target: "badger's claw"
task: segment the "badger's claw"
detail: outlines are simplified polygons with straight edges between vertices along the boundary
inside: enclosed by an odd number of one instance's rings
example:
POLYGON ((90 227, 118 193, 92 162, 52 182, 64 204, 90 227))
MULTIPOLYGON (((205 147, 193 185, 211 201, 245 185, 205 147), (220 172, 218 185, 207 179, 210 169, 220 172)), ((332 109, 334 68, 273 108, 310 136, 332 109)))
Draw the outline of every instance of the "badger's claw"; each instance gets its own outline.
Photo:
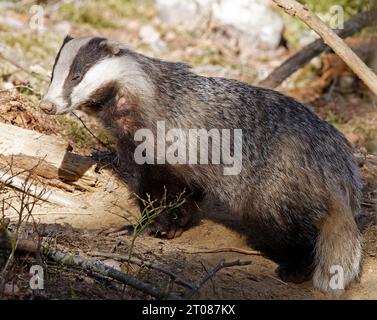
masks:
POLYGON ((180 236, 183 232, 199 222, 199 215, 197 211, 193 207, 189 206, 188 207, 175 210, 173 214, 162 214, 156 218, 150 226, 146 228, 146 233, 149 235, 154 236, 159 238, 172 239, 180 236))
POLYGON ((175 226, 174 225, 170 226, 170 229, 164 228, 166 229, 161 229, 161 226, 157 224, 154 224, 149 227, 148 227, 146 233, 147 231, 148 235, 153 236, 158 238, 171 239, 179 237, 184 231, 184 228, 175 226))

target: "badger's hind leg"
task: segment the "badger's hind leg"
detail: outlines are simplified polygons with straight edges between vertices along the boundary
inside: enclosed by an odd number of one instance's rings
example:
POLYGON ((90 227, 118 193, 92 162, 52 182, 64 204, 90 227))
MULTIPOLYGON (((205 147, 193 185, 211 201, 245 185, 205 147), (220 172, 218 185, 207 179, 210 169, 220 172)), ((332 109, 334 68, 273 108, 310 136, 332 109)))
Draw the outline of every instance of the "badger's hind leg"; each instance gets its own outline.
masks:
POLYGON ((359 275, 362 255, 361 242, 361 236, 354 217, 355 208, 351 208, 346 196, 339 194, 335 190, 329 193, 329 205, 327 209, 322 208, 323 214, 314 214, 310 212, 310 207, 301 209, 296 212, 291 210, 278 214, 271 212, 263 215, 264 210, 247 218, 250 228, 250 244, 278 264, 277 273, 284 281, 298 283, 308 280, 312 277, 314 286, 321 291, 337 294, 342 292, 353 280, 357 279, 359 275))
POLYGON ((187 186, 183 181, 175 177, 161 166, 154 169, 148 168, 143 175, 139 193, 139 204, 141 213, 145 216, 144 223, 148 220, 147 216, 152 217, 152 223, 146 228, 146 232, 150 235, 169 239, 180 236, 182 232, 199 223, 200 219, 200 210, 198 204, 202 198, 202 192, 198 189, 187 186), (154 201, 154 209, 164 204, 173 204, 175 207, 162 210, 156 215, 151 212, 151 208, 147 206, 150 201, 154 201), (148 200, 146 203, 140 199, 148 200))
POLYGON ((309 281, 312 277, 314 269, 313 260, 310 254, 306 252, 304 256, 297 260, 282 262, 275 271, 281 279, 286 282, 299 283, 306 282, 304 281, 309 281))
POLYGON ((311 279, 314 271, 315 245, 317 230, 314 225, 302 219, 297 213, 293 213, 289 210, 286 215, 279 213, 280 217, 278 217, 278 213, 274 214, 265 210, 261 210, 256 214, 246 215, 245 222, 248 226, 248 236, 249 244, 254 248, 262 252, 263 255, 269 258, 278 264, 276 271, 279 277, 286 282, 300 283, 311 279))
POLYGON ((362 256, 361 239, 361 235, 357 226, 354 215, 346 197, 336 196, 331 201, 331 205, 328 214, 321 223, 318 237, 316 245, 316 255, 315 259, 316 265, 313 277, 313 283, 316 288, 325 292, 340 293, 354 280, 358 278, 360 270, 362 256))

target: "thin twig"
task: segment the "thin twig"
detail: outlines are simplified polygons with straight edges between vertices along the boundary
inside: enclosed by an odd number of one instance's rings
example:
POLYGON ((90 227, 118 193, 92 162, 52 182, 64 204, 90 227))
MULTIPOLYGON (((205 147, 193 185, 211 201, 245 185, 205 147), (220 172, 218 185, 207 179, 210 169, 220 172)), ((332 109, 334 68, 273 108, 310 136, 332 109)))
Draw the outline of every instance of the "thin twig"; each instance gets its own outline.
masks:
MULTIPOLYGON (((58 263, 70 266, 79 266, 92 271, 97 272, 104 276, 111 278, 151 296, 160 299, 177 300, 181 300, 183 298, 174 293, 164 291, 159 288, 135 278, 130 275, 124 273, 102 263, 97 261, 87 259, 80 256, 74 256, 55 249, 46 245, 41 245, 35 241, 28 239, 19 239, 18 241, 17 250, 34 254, 38 254, 42 252, 45 256, 58 263)), ((15 237, 13 234, 11 237, 15 237)))
POLYGON ((108 150, 112 150, 111 149, 109 145, 105 143, 100 139, 92 132, 81 118, 72 111, 71 113, 79 120, 84 127, 95 140, 108 150))
POLYGON ((268 277, 274 280, 287 286, 289 285, 288 283, 278 278, 271 275, 265 275, 268 277))
POLYGON ((225 268, 236 266, 243 266, 251 264, 251 261, 240 260, 230 261, 232 262, 227 262, 223 259, 222 259, 215 268, 214 268, 201 279, 195 287, 194 289, 189 292, 186 296, 186 298, 190 298, 191 297, 199 291, 205 283, 213 277, 221 270, 225 268))
POLYGON ((122 283, 130 286, 144 293, 159 299, 178 300, 182 300, 181 297, 174 293, 164 291, 159 288, 135 278, 129 275, 124 273, 104 264, 97 261, 86 259, 80 256, 73 256, 52 248, 45 248, 44 253, 50 258, 56 262, 62 263, 68 265, 74 265, 83 267, 99 273, 102 275, 109 277, 122 283))
POLYGON ((135 264, 142 267, 147 267, 161 272, 165 274, 170 276, 173 281, 177 284, 184 286, 190 289, 194 289, 196 287, 188 281, 179 276, 173 272, 165 268, 159 264, 149 262, 140 260, 141 259, 133 258, 129 259, 129 257, 128 256, 120 255, 112 253, 94 252, 90 252, 89 254, 93 256, 98 256, 102 257, 109 258, 121 261, 128 261, 132 264, 135 264))
POLYGON ((249 250, 240 248, 232 247, 226 247, 222 248, 210 249, 206 249, 200 250, 202 249, 196 250, 197 249, 190 251, 181 250, 179 251, 188 254, 207 254, 214 253, 233 252, 238 253, 246 255, 260 255, 262 254, 258 251, 254 250, 249 250))

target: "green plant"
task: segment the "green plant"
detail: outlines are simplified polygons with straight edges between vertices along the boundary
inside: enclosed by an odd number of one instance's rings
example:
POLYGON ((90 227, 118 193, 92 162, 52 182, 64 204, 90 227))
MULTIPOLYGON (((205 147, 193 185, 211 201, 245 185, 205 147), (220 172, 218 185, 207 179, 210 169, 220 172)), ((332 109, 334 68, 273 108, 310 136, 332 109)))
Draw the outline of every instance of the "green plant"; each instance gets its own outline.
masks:
POLYGON ((167 191, 164 187, 164 193, 162 198, 153 200, 151 199, 150 195, 147 195, 147 199, 143 199, 137 195, 136 196, 142 203, 144 208, 141 214, 140 218, 138 218, 134 224, 134 230, 129 250, 127 271, 128 273, 131 258, 135 243, 136 239, 140 236, 147 227, 149 227, 160 214, 169 214, 176 209, 185 203, 188 198, 184 197, 185 190, 176 196, 172 201, 168 202, 167 199, 167 191))

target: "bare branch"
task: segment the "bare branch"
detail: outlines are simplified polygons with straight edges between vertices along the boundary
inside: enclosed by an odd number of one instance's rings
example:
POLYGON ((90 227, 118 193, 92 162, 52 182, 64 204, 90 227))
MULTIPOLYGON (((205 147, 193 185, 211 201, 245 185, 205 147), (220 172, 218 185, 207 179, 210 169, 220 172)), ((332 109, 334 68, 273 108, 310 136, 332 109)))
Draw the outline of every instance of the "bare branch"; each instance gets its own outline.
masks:
MULTIPOLYGON (((280 85, 283 81, 310 61, 311 59, 325 51, 329 46, 322 39, 318 39, 308 45, 288 59, 271 73, 268 77, 260 82, 259 85, 265 87, 273 89, 280 85)), ((372 9, 372 10, 360 13, 355 15, 345 22, 344 29, 336 30, 336 34, 341 38, 346 38, 369 26, 375 24, 377 20, 377 9, 372 9)))
POLYGON ((227 268, 235 266, 243 266, 251 264, 251 261, 240 260, 236 260, 231 262, 226 262, 223 258, 218 264, 215 268, 214 268, 201 279, 198 283, 193 290, 192 290, 187 294, 187 298, 191 297, 199 291, 205 283, 213 277, 221 270, 225 268, 227 268))
POLYGON ((246 255, 262 255, 259 251, 233 247, 223 247, 225 248, 205 249, 207 248, 199 249, 195 249, 188 251, 183 250, 185 249, 181 249, 180 251, 187 254, 209 254, 214 253, 233 252, 238 253, 246 255))
POLYGON ((68 265, 74 265, 83 267, 99 273, 102 275, 109 277, 122 283, 130 286, 142 292, 152 296, 159 299, 178 300, 182 300, 182 298, 176 294, 169 292, 165 292, 160 289, 133 277, 97 261, 90 260, 79 256, 73 256, 51 248, 44 248, 45 254, 54 261, 68 265))
MULTIPOLYGON (((111 278, 136 289, 144 293, 159 299, 178 300, 182 300, 181 297, 174 293, 164 291, 159 288, 135 278, 102 263, 84 258, 80 256, 74 256, 55 249, 46 245, 42 247, 41 243, 27 239, 19 239, 18 241, 17 250, 20 251, 39 255, 38 254, 42 253, 53 261, 70 266, 79 266, 85 269, 88 269, 92 271, 97 272, 103 276, 111 278)), ((15 235, 10 235, 11 237, 15 237, 15 235)))
POLYGON ((159 271, 171 277, 171 278, 175 283, 186 287, 190 289, 194 289, 194 285, 189 282, 176 274, 173 272, 156 263, 152 263, 135 258, 131 258, 130 260, 128 256, 125 256, 111 253, 93 252, 91 252, 90 255, 104 257, 122 261, 129 261, 129 263, 139 265, 137 266, 145 267, 159 271))

